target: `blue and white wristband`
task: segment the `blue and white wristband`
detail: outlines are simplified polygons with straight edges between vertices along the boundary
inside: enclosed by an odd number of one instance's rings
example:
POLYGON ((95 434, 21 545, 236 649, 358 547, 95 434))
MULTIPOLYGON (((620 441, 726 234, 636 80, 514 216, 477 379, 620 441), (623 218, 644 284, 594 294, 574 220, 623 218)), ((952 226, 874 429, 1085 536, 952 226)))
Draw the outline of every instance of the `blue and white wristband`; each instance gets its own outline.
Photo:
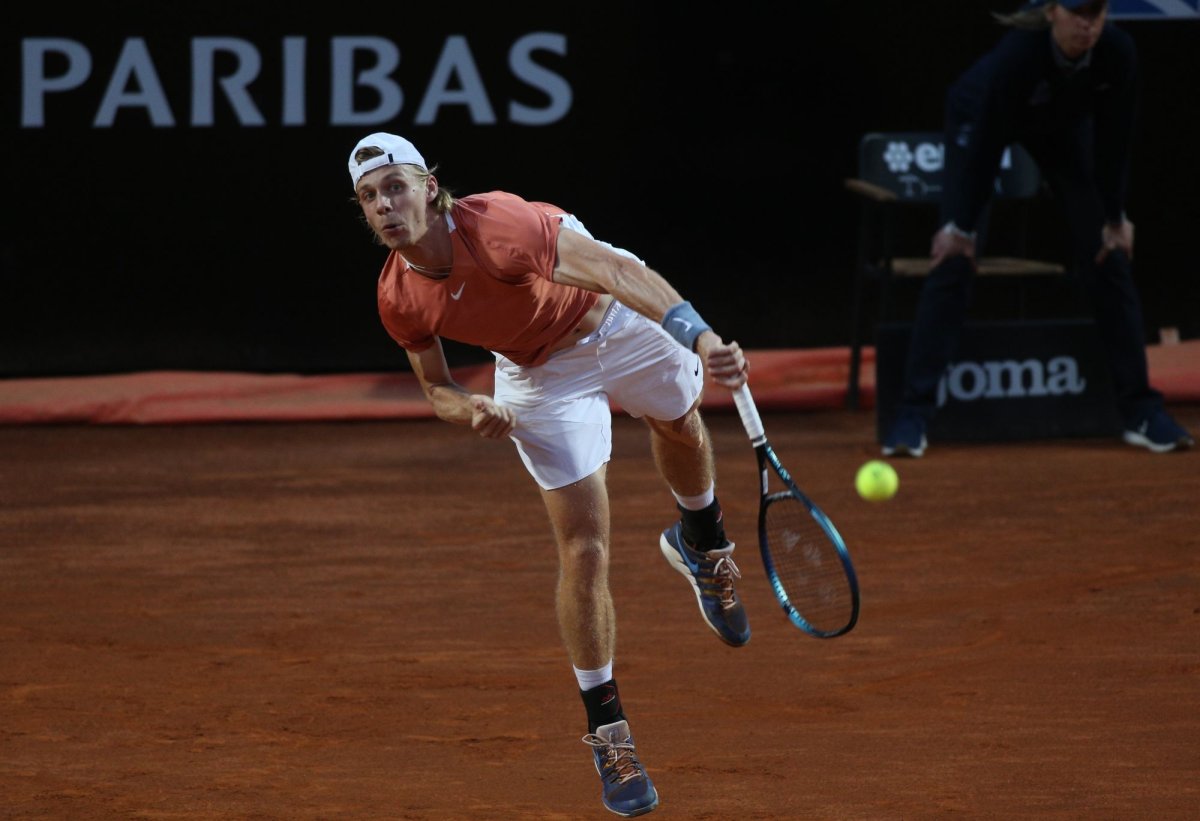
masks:
POLYGON ((702 319, 689 302, 685 301, 673 306, 666 311, 662 320, 662 326, 673 338, 690 351, 694 351, 696 339, 704 332, 712 330, 710 326, 702 319))

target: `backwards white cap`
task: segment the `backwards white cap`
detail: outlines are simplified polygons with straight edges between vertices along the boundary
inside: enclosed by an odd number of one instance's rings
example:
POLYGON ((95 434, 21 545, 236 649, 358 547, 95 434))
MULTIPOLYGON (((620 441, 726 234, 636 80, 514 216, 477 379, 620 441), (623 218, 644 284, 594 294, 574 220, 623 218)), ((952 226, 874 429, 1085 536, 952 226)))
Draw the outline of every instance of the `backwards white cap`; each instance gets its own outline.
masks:
POLYGON ((423 171, 428 171, 425 161, 412 143, 403 137, 383 132, 377 132, 361 139, 352 151, 349 160, 349 169, 355 189, 362 176, 379 167, 396 164, 409 164, 419 166, 423 171), (367 147, 374 147, 382 150, 383 154, 369 158, 360 163, 356 161, 355 156, 360 150, 367 147))

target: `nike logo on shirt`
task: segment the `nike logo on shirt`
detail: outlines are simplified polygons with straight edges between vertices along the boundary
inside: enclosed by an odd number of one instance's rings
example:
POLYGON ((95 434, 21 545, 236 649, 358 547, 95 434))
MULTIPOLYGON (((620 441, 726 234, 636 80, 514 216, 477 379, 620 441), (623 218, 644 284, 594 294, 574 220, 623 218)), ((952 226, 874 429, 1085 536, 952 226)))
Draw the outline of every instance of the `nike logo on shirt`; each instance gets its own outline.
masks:
POLYGON ((451 298, 456 301, 459 300, 462 294, 465 287, 465 282, 463 282, 456 291, 451 293, 451 298))

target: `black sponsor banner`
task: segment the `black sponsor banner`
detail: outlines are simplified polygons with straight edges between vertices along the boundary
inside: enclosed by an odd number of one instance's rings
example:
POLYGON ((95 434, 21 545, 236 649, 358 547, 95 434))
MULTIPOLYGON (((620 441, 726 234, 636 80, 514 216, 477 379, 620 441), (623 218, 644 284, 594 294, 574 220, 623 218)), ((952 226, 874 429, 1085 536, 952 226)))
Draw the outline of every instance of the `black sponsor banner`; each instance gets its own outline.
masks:
MULTIPOLYGON (((456 194, 503 189, 573 210, 596 237, 633 252, 668 277, 722 335, 752 349, 848 345, 857 214, 842 182, 854 174, 860 136, 877 130, 940 129, 945 85, 1001 33, 985 8, 948 0, 924 16, 899 3, 864 6, 840 1, 805 4, 803 26, 779 25, 778 4, 744 3, 735 15, 670 3, 432 5, 412 10, 339 4, 171 3, 132 1, 112 4, 9 3, 0 32, 0 145, 7 216, 0 223, 0 378, 171 369, 324 372, 407 368, 406 359, 378 323, 374 285, 384 256, 357 217, 345 162, 357 138, 379 129, 410 137, 456 194)), ((1148 330, 1177 325, 1185 338, 1200 332, 1200 295, 1188 244, 1172 240, 1191 231, 1190 179, 1175 166, 1193 150, 1198 95, 1189 94, 1199 52, 1173 23, 1140 26, 1147 98, 1138 132, 1130 213, 1139 228, 1138 267, 1144 278, 1148 330)), ((1031 237, 1032 254, 1058 253, 1061 246, 1055 214, 1047 237, 1031 237)), ((479 349, 447 344, 452 364, 488 360, 479 349)), ((930 147, 914 146, 918 162, 930 161, 930 147)))
MULTIPOLYGON (((957 354, 938 383, 938 410, 927 431, 931 441, 987 441, 1069 437, 1099 437, 1119 434, 1121 427, 1116 411, 1110 372, 1102 352, 1094 322, 1088 319, 970 322, 964 327, 957 354)), ((883 323, 877 330, 876 348, 877 432, 880 442, 890 426, 901 398, 905 360, 911 331, 911 323, 883 323)))

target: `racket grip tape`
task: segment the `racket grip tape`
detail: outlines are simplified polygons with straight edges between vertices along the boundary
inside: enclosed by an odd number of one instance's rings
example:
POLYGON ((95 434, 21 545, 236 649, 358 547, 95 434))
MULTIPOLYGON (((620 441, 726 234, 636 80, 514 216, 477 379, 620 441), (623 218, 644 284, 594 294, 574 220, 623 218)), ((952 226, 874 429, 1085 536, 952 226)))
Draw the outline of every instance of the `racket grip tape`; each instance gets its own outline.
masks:
POLYGON ((759 414, 747 384, 743 384, 732 392, 734 401, 748 436, 752 441, 757 440, 764 436, 765 431, 759 414))

